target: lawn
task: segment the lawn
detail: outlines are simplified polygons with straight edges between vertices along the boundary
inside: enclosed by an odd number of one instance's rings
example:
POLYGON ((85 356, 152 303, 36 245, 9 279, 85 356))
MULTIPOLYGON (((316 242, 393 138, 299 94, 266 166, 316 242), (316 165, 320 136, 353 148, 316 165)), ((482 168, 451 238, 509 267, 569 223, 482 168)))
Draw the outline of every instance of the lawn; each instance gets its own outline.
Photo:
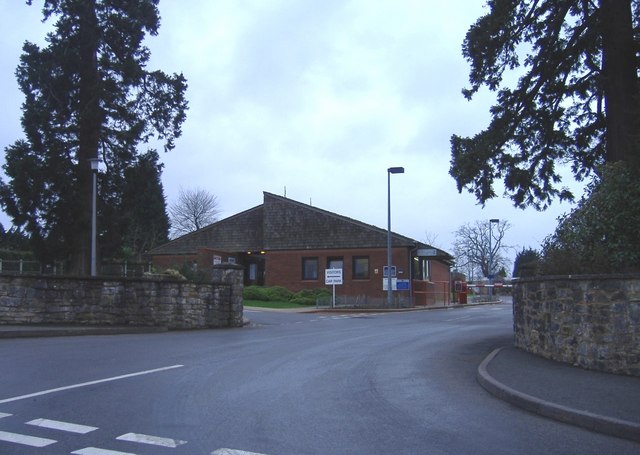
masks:
POLYGON ((267 308, 282 309, 305 308, 313 308, 314 306, 305 305, 301 305, 289 302, 281 301, 272 301, 250 300, 244 300, 244 306, 256 307, 267 308))

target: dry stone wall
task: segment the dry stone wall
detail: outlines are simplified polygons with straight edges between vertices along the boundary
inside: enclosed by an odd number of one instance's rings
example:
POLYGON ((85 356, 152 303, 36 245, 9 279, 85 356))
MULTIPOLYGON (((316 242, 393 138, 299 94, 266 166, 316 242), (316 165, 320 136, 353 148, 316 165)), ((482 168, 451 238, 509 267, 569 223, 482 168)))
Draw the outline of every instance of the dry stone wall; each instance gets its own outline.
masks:
POLYGON ((175 329, 242 327, 243 305, 242 301, 243 273, 242 267, 229 264, 214 265, 211 283, 198 284, 172 280, 81 278, 77 277, 0 275, 0 324, 61 324, 159 326, 175 329))
POLYGON ((585 368, 615 373, 640 376, 640 275, 599 275, 595 276, 567 276, 527 278, 518 280, 514 287, 514 326, 516 347, 547 358, 568 363, 585 368))

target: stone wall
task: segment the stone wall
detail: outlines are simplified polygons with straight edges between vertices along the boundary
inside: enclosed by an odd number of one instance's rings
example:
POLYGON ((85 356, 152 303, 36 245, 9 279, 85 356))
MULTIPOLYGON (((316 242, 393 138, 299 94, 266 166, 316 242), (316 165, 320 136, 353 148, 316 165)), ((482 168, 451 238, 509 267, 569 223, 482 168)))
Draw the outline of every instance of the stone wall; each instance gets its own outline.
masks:
POLYGON ((544 357, 589 369, 640 376, 640 274, 628 275, 566 276, 525 278, 516 281, 513 288, 515 345, 519 348, 544 357))
POLYGON ((243 309, 242 298, 243 267, 229 264, 214 265, 211 283, 199 284, 173 280, 84 278, 51 276, 0 275, 0 324, 61 324, 155 326, 179 329, 237 327, 242 326, 243 309))

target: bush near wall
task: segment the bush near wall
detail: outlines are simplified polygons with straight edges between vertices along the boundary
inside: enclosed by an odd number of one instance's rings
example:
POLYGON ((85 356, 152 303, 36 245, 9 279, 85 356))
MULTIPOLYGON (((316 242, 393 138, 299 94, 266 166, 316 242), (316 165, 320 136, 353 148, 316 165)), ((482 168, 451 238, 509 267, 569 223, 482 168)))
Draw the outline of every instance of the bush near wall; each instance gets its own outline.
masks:
POLYGON ((588 187, 587 194, 569 214, 561 217, 555 232, 544 241, 539 271, 543 275, 618 273, 640 272, 640 187, 640 172, 623 163, 614 163, 602 167, 600 177, 588 187))
POLYGON ((317 300, 332 295, 329 291, 321 288, 317 289, 307 289, 294 293, 281 286, 264 287, 262 286, 248 286, 244 288, 243 298, 246 300, 252 300, 278 302, 288 302, 300 305, 315 305, 317 300))

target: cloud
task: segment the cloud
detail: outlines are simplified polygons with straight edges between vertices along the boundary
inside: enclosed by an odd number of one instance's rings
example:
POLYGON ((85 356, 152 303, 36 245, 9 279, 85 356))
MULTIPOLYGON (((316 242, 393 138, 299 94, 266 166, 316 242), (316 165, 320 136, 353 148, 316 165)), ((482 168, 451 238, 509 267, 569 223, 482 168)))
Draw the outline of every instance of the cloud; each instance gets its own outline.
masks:
MULTIPOLYGON (((462 224, 478 219, 503 218, 512 221, 509 243, 534 247, 554 229, 556 216, 571 207, 556 203, 548 213, 515 210, 507 199, 490 200, 482 210, 468 193, 458 194, 453 180, 448 174, 451 134, 472 135, 488 125, 492 94, 482 90, 471 103, 463 98, 460 90, 467 85, 468 67, 461 54, 461 45, 468 27, 483 13, 482 2, 403 0, 324 0, 316 3, 291 0, 193 0, 182 2, 164 0, 159 5, 162 21, 158 36, 147 39, 152 52, 150 68, 183 73, 188 80, 190 109, 175 151, 161 155, 165 166, 163 182, 169 202, 176 198, 180 187, 201 187, 217 195, 225 217, 262 203, 262 190, 286 196, 386 228, 387 167, 405 166, 406 174, 392 176, 393 230, 422 241, 426 231, 436 235, 442 248, 450 249, 454 231, 462 224)), ((29 39, 42 33, 38 7, 17 7, 8 0, 0 0, 4 36, 0 37, 1 81, 10 106, 0 119, 0 137, 6 146, 18 137, 21 98, 13 74, 25 33, 10 25, 20 22, 29 23, 29 39)))

